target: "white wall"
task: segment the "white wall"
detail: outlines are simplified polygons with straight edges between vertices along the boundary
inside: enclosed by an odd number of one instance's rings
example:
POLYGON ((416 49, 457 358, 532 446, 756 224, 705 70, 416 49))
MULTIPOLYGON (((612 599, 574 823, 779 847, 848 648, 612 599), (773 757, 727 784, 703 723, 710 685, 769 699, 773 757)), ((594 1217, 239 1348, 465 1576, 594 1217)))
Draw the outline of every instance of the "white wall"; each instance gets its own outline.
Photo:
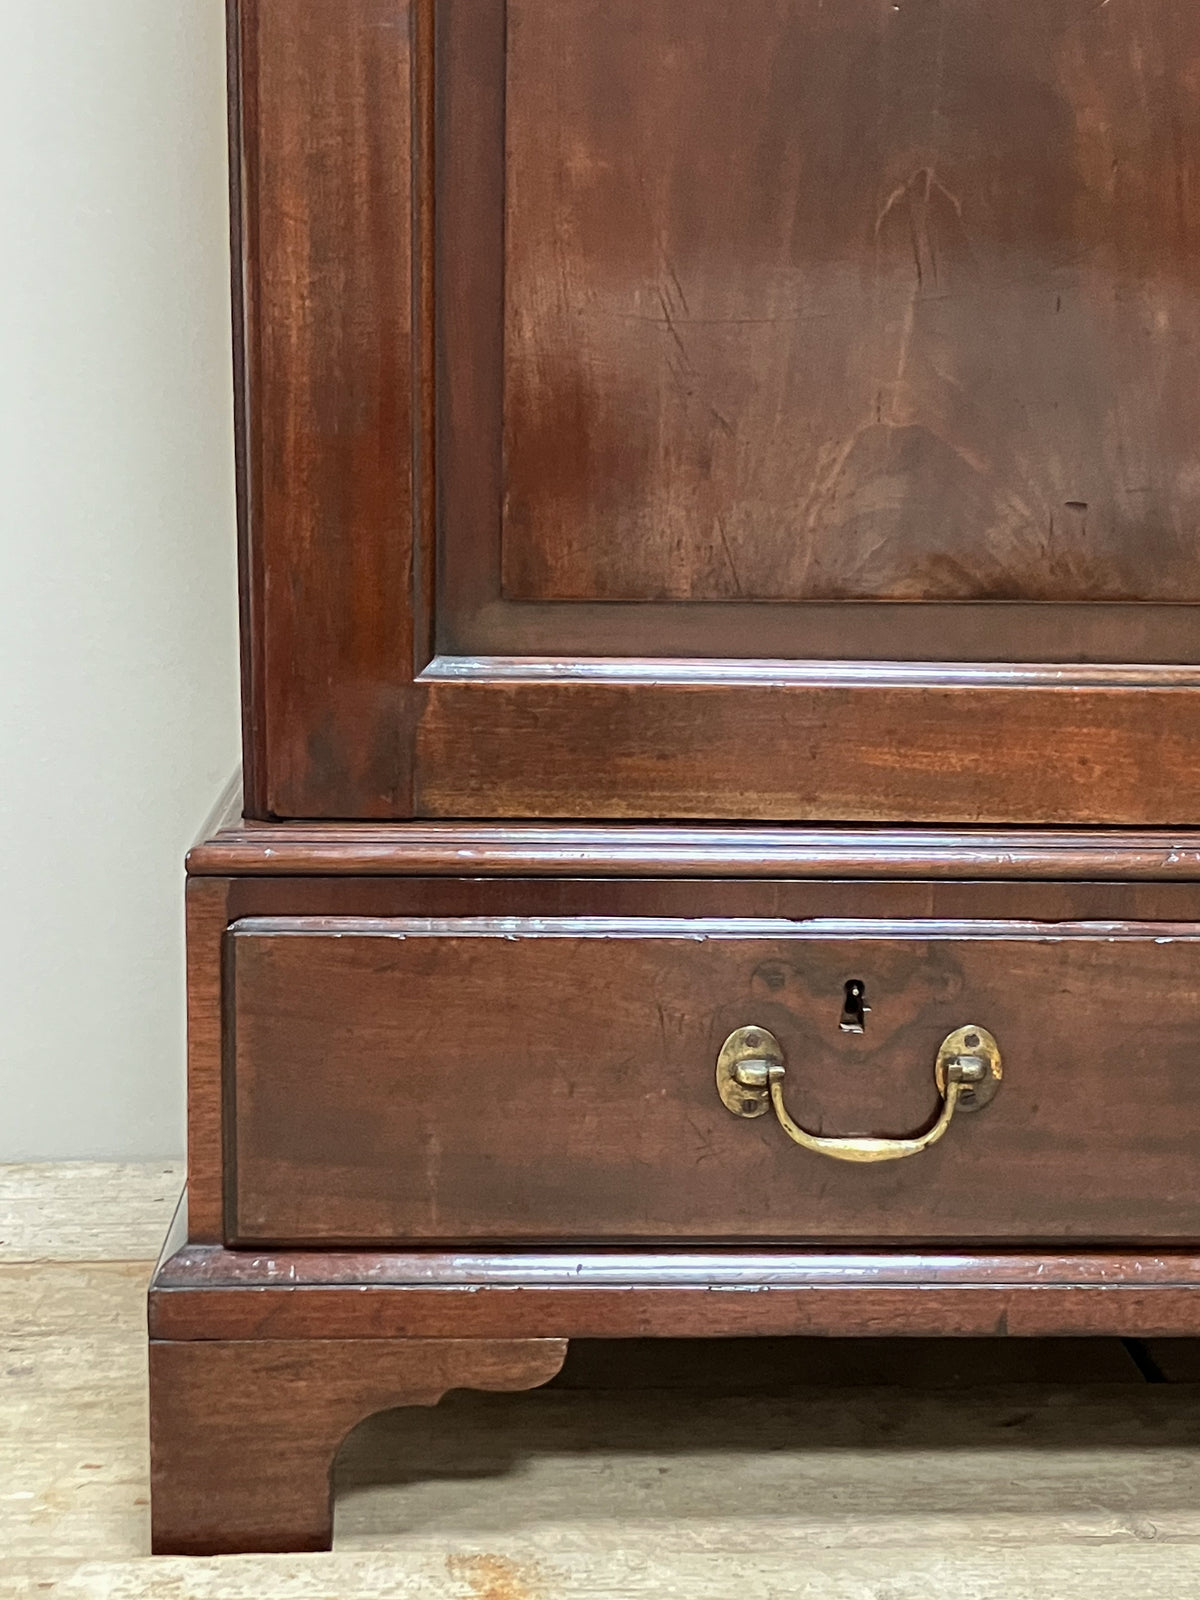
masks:
POLYGON ((0 1158, 154 1158, 182 1151, 184 1089, 181 855, 237 761, 235 589, 224 138, 223 4, 217 0, 0 0, 0 1158))

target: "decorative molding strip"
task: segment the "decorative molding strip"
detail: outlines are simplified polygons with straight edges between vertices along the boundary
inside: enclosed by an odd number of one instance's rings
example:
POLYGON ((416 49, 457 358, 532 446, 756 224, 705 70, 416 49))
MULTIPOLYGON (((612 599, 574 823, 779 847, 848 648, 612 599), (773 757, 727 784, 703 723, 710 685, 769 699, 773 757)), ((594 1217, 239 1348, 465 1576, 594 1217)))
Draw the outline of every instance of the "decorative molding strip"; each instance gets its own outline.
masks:
POLYGON ((1189 665, 948 662, 913 662, 674 658, 475 656, 437 655, 419 675, 419 682, 578 682, 639 685, 692 684, 717 685, 849 687, 1035 687, 1060 689, 1137 688, 1200 690, 1200 667, 1189 665))
POLYGON ((188 856, 191 875, 559 876, 605 878, 912 879, 1072 881, 1200 881, 1200 830, 846 829, 713 824, 705 826, 460 823, 260 823, 230 820, 188 856))

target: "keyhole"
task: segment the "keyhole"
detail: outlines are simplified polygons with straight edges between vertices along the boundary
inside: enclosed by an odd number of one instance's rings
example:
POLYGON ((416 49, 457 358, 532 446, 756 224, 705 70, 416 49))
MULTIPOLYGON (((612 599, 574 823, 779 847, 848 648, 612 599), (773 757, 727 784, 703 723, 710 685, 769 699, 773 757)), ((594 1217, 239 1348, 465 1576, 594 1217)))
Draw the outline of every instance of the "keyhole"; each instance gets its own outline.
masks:
POLYGON ((865 984, 862 980, 852 979, 846 982, 844 1002, 839 1027, 842 1032, 861 1034, 865 1033, 865 1016, 871 1009, 866 1000, 865 984))

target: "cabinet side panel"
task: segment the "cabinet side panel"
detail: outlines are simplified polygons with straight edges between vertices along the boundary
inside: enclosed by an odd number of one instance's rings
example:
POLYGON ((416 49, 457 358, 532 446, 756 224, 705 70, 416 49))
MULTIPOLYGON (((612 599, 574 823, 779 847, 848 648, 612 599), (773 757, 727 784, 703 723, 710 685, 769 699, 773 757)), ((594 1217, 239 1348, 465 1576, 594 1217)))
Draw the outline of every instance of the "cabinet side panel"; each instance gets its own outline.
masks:
POLYGON ((413 376, 411 7, 404 0, 241 0, 232 27, 236 109, 240 253, 245 551, 243 567, 251 626, 247 727, 256 743, 256 808, 276 815, 398 815, 408 810, 410 756, 404 686, 412 677, 413 376))
POLYGON ((224 1238, 224 1079, 222 949, 227 919, 229 880, 215 879, 189 881, 187 892, 188 1177, 189 1238, 199 1241, 218 1242, 224 1238))

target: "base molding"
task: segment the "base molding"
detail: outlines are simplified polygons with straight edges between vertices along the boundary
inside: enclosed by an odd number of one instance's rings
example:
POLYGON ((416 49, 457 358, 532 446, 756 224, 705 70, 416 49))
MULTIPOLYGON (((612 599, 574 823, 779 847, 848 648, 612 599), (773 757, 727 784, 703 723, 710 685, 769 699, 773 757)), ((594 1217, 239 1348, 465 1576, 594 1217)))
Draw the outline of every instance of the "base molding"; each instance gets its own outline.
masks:
POLYGON ((636 824, 449 822, 263 822, 243 818, 235 804, 225 819, 188 854, 188 875, 271 877, 294 875, 329 877, 425 876, 734 879, 1163 882, 1200 881, 1200 831, 1194 828, 842 827, 719 823, 697 824, 644 823, 636 824))
POLYGON ((1184 1251, 1035 1254, 1016 1252, 617 1251, 440 1252, 238 1251, 186 1241, 183 1209, 149 1293, 153 1548, 160 1554, 326 1550, 332 1539, 331 1471, 339 1446, 353 1427, 378 1410, 436 1404, 450 1389, 521 1390, 536 1388, 560 1372, 571 1338, 787 1336, 1190 1336, 1200 1324, 1200 1255, 1184 1251))
POLYGON ((970 1252, 624 1251, 443 1252, 233 1251, 210 1245, 183 1244, 160 1265, 150 1291, 151 1337, 172 1340, 505 1338, 811 1336, 1192 1336, 1200 1323, 1200 1255, 1190 1251, 1045 1253, 986 1250, 970 1252))

